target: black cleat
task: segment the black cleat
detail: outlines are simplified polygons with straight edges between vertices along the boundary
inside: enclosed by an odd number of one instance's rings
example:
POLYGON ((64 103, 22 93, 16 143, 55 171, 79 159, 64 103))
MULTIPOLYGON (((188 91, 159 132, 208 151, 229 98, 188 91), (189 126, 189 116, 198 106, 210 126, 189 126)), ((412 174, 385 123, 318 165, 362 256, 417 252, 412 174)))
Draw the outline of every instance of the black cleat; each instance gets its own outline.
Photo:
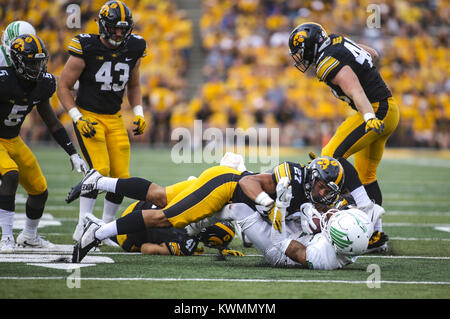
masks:
POLYGON ((80 263, 81 261, 87 254, 91 249, 98 246, 102 242, 95 237, 95 231, 101 226, 93 220, 86 216, 87 223, 85 225, 83 233, 80 239, 74 247, 72 257, 72 263, 80 263))
POLYGON ((66 202, 68 204, 75 200, 81 196, 96 191, 97 182, 102 176, 97 170, 93 169, 90 169, 86 174, 82 181, 70 190, 67 197, 66 202))

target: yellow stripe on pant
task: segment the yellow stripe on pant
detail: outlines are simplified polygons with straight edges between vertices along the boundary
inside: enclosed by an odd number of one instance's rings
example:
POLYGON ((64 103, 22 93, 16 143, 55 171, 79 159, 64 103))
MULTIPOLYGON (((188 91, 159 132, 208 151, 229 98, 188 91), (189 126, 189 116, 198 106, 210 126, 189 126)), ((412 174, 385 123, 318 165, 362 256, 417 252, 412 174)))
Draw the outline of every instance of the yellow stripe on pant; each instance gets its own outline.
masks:
POLYGON ((367 184, 376 180, 376 172, 383 155, 386 142, 391 135, 395 130, 399 121, 399 109, 392 97, 388 99, 378 102, 372 104, 377 117, 383 120, 385 125, 384 131, 380 134, 373 131, 365 132, 365 122, 361 113, 357 112, 348 118, 340 125, 332 138, 322 150, 321 155, 328 156, 336 158, 340 157, 347 158, 353 154, 355 157, 355 167, 363 184, 367 184))
POLYGON ((230 203, 234 192, 242 173, 234 169, 224 166, 214 166, 204 171, 198 178, 183 184, 186 188, 182 189, 178 183, 172 186, 168 186, 166 191, 172 198, 163 210, 170 223, 177 228, 181 228, 187 225, 212 215, 222 209, 224 205, 230 203), (174 192, 175 187, 178 189, 179 193, 174 192))

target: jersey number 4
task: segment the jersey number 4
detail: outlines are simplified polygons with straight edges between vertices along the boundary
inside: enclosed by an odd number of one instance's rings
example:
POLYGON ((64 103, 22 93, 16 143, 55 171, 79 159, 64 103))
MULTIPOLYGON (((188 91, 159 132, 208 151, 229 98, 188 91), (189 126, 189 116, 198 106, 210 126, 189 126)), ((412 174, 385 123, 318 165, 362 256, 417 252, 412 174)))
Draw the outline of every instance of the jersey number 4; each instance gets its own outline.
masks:
POLYGON ((350 51, 355 58, 356 62, 357 62, 362 65, 366 61, 368 61, 369 66, 372 67, 373 65, 372 58, 370 54, 365 50, 349 39, 345 38, 344 46, 350 51))
POLYGON ((100 89, 104 91, 122 91, 128 81, 129 77, 129 65, 121 62, 117 63, 112 67, 112 61, 106 61, 102 65, 95 75, 96 82, 102 83, 100 89), (113 79, 112 72, 113 70, 119 73, 119 83, 113 83, 113 79))

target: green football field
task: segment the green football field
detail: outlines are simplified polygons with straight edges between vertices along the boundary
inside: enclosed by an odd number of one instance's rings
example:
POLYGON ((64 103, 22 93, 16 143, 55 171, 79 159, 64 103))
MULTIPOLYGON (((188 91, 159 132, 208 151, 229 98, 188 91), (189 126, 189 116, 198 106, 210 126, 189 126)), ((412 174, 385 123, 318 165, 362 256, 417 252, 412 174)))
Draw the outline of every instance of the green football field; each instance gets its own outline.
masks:
MULTIPOLYGON (((56 252, 26 251, 0 255, 0 298, 56 298, 73 299, 114 298, 137 299, 141 298, 174 299, 242 299, 393 298, 450 298, 450 158, 447 153, 427 152, 414 152, 407 150, 388 150, 379 170, 379 180, 383 191, 386 214, 383 218, 383 229, 390 237, 389 248, 386 254, 361 256, 356 263, 344 269, 335 271, 315 271, 303 269, 276 269, 265 264, 259 252, 253 248, 244 248, 238 236, 231 244, 231 248, 240 250, 246 255, 242 257, 228 257, 226 261, 217 260, 215 250, 207 249, 205 255, 187 257, 149 256, 123 252, 120 248, 104 247, 88 255, 81 265, 73 265, 64 261, 71 254, 72 234, 78 218, 78 200, 67 206, 64 200, 70 187, 80 181, 81 175, 70 170, 70 164, 64 152, 57 147, 32 147, 48 181, 49 197, 39 233, 52 242, 66 248, 56 252)), ((212 164, 174 164, 169 149, 134 148, 132 152, 131 174, 149 179, 162 185, 167 185, 197 174, 212 164)), ((281 152, 280 161, 286 160, 308 162, 307 150, 281 152)), ((20 186, 16 202, 16 221, 20 222, 25 210, 25 192, 20 186)), ((94 213, 100 218, 102 210, 102 201, 98 199, 94 213)), ((258 170, 258 163, 246 167, 251 170, 258 170)), ((131 200, 125 200, 121 208, 127 207, 131 200)), ((15 229, 16 236, 21 229, 15 229)))

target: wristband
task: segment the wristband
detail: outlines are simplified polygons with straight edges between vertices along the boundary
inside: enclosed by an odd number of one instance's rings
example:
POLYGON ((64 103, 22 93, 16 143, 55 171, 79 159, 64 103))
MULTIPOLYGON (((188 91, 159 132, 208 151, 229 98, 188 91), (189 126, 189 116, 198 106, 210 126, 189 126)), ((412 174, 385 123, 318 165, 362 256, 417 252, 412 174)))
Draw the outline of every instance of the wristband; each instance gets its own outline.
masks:
POLYGON ((143 109, 142 105, 138 105, 133 108, 133 112, 135 116, 140 116, 144 117, 143 109))
POLYGON ((364 117, 364 121, 366 122, 371 119, 376 118, 376 117, 374 113, 365 113, 363 117, 364 117))
POLYGON ((270 197, 267 193, 263 191, 255 198, 255 203, 263 206, 267 207, 273 204, 274 202, 272 198, 270 198, 270 197))
POLYGON ((74 123, 78 123, 77 122, 82 116, 81 112, 79 111, 77 107, 72 107, 68 112, 69 115, 72 119, 74 123))

